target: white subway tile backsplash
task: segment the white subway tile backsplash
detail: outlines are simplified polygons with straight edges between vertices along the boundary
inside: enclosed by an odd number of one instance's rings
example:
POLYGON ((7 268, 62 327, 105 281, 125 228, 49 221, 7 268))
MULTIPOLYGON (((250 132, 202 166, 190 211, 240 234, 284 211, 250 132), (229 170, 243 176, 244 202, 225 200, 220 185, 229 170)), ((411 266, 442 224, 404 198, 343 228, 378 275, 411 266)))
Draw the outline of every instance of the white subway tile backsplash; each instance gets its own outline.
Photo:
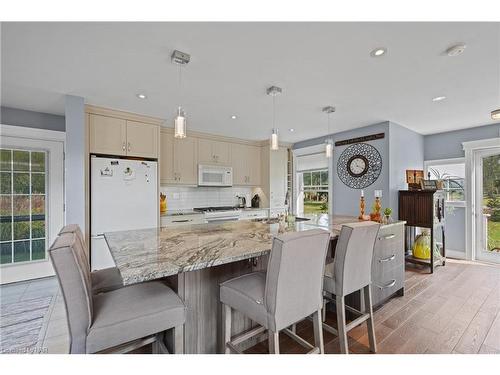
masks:
POLYGON ((168 210, 180 210, 191 209, 196 207, 217 206, 235 206, 238 202, 236 196, 250 194, 252 193, 252 188, 248 187, 231 187, 227 188, 193 187, 165 186, 160 186, 160 191, 167 196, 167 204, 168 210))

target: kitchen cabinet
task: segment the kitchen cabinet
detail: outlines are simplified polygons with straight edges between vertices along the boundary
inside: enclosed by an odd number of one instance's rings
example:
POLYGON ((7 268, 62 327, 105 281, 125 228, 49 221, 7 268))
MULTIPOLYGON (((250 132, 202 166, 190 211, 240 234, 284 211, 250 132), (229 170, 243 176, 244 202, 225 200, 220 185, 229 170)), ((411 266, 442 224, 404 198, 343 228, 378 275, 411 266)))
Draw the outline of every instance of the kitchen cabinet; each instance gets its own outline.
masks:
POLYGON ((199 164, 212 164, 231 165, 231 144, 227 142, 213 140, 200 138, 198 144, 198 160, 199 164))
POLYGON ((127 124, 126 120, 118 118, 92 114, 89 114, 89 131, 90 151, 91 153, 112 155, 123 156, 127 156, 127 124))
POLYGON ((284 147, 281 147, 277 150, 270 150, 269 145, 261 146, 261 184, 262 196, 260 193, 261 201, 261 207, 270 207, 270 217, 275 217, 286 211, 285 202, 288 186, 287 187, 288 169, 288 149, 284 147))
POLYGON ((174 227, 184 225, 205 224, 206 222, 204 214, 186 214, 182 215, 161 216, 161 227, 174 227))
POLYGON ((159 130, 157 125, 155 125, 133 121, 127 121, 127 156, 150 158, 158 158, 158 134, 159 130))
POLYGON ((261 175, 261 165, 260 148, 256 146, 239 144, 235 143, 231 145, 231 155, 233 171, 233 184, 236 185, 259 186, 261 182, 260 173, 261 175))
POLYGON ((161 132, 160 140, 161 148, 160 179, 161 183, 194 185, 197 184, 197 147, 198 139, 193 137, 189 137, 181 139, 174 138, 173 132, 161 132))
POLYGON ((268 210, 264 209, 253 209, 251 210, 242 210, 240 214, 239 220, 244 220, 261 219, 268 218, 269 214, 268 215, 268 210))
POLYGON ((158 158, 158 138, 159 128, 157 125, 128 120, 121 118, 107 116, 94 114, 89 114, 89 133, 90 153, 123 156, 129 156, 149 158, 158 158))

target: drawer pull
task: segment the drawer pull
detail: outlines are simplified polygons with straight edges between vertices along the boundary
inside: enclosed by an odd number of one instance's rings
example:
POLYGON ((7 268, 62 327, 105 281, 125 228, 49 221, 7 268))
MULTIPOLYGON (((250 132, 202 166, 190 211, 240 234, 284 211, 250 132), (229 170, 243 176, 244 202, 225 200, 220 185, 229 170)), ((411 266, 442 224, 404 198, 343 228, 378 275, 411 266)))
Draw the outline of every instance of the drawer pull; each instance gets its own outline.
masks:
POLYGON ((185 219, 183 220, 173 220, 172 223, 183 223, 192 221, 192 218, 191 220, 185 219))
POLYGON ((384 262, 388 262, 394 260, 395 258, 395 254, 394 254, 391 256, 386 258, 380 259, 379 260, 380 263, 384 262))
POLYGON ((377 286, 380 290, 387 289, 392 287, 396 284, 396 280, 394 279, 386 285, 382 286, 378 285, 377 286))
POLYGON ((389 234, 391 235, 382 236, 384 237, 379 237, 379 239, 383 239, 387 240, 395 238, 397 236, 394 234, 389 234))

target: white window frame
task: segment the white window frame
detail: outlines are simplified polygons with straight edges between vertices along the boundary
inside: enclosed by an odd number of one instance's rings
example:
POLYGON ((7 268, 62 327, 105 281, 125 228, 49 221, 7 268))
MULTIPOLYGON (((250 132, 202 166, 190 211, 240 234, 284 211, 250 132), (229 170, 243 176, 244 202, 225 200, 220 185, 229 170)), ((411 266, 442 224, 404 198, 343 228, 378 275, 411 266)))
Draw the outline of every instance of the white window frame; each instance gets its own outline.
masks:
MULTIPOLYGON (((16 141, 24 139, 28 148, 36 148, 36 142, 47 141, 52 142, 54 150, 57 149, 57 155, 48 154, 47 167, 49 168, 47 172, 47 185, 46 198, 47 216, 46 237, 49 245, 54 241, 60 228, 64 225, 65 220, 64 203, 64 160, 65 141, 66 137, 65 132, 56 131, 0 124, 1 146, 7 148, 11 148, 7 139, 12 138, 16 141), (60 155, 60 159, 56 158, 60 155)), ((26 280, 50 276, 54 275, 54 271, 51 264, 48 256, 43 260, 6 264, 0 266, 0 284, 9 283, 26 280)))
MULTIPOLYGON (((459 157, 461 158, 438 159, 424 161, 424 175, 427 179, 429 168, 437 165, 458 164, 463 163, 465 166, 465 157, 459 157)), ((446 201, 446 205, 452 207, 466 207, 467 203, 466 194, 466 189, 467 185, 465 178, 464 191, 464 197, 465 197, 464 201, 446 201)))
MULTIPOLYGON (((298 213, 298 208, 296 203, 298 198, 299 193, 298 188, 299 185, 297 179, 298 173, 296 168, 297 164, 297 157, 304 156, 321 153, 321 152, 325 153, 325 145, 326 144, 322 143, 317 145, 292 150, 293 168, 293 177, 292 175, 293 183, 292 195, 293 199, 293 212, 296 216, 298 213)), ((328 215, 333 215, 333 171, 334 173, 333 162, 333 155, 328 162, 328 202, 328 215)))

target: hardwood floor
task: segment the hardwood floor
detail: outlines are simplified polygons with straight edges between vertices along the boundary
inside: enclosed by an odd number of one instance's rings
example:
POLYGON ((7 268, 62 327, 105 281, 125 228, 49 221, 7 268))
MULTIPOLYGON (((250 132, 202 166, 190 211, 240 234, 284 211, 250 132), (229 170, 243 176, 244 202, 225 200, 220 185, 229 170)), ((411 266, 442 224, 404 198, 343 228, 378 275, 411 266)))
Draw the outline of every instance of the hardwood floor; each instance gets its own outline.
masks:
MULTIPOLYGON (((406 268, 405 295, 401 297, 395 297, 375 312, 375 327, 379 353, 491 353, 500 354, 500 267, 477 263, 448 260, 444 268, 438 267, 432 276, 425 270, 406 268)), ((64 306, 55 278, 50 278, 0 287, 0 297, 2 305, 50 295, 53 299, 42 328, 37 346, 44 349, 44 353, 67 353, 69 345, 68 331, 64 306)), ((349 332, 349 348, 351 353, 369 353, 366 323, 349 332)), ((286 335, 280 334, 280 353, 303 353, 307 351, 286 335)), ((314 342, 312 325, 308 320, 297 324, 297 333, 312 344, 314 342)), ((339 353, 339 343, 335 336, 324 330, 325 349, 326 353, 339 353)), ((268 353, 267 340, 248 349, 246 353, 268 353)), ((335 313, 327 312, 327 323, 336 327, 335 313)), ((136 351, 138 353, 147 353, 152 350, 149 346, 136 351)))
MULTIPOLYGON (((399 353, 403 354, 434 353, 491 353, 500 354, 500 267, 478 263, 449 260, 444 268, 438 267, 432 275, 428 274, 426 269, 407 267, 405 286, 405 296, 395 297, 375 312, 375 327, 379 353, 399 353)), ((366 323, 349 332, 349 348, 351 353, 369 353, 366 323)), ((280 353, 303 353, 307 350, 285 335, 280 334, 280 353)), ((339 353, 338 338, 324 330, 325 353, 339 353)), ((313 334, 312 323, 304 321, 297 325, 297 333, 309 342, 313 344, 313 334)), ((254 346, 245 352, 249 353, 268 353, 267 340, 254 346)), ((327 322, 336 327, 335 313, 328 311, 327 322)))

